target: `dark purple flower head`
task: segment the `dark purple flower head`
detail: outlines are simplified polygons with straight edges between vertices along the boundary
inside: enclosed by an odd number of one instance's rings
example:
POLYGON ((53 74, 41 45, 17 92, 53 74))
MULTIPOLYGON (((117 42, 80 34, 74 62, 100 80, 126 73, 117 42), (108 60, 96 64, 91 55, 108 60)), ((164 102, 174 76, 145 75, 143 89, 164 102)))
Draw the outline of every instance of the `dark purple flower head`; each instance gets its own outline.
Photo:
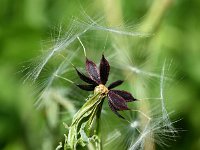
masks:
POLYGON ((95 63, 92 61, 86 58, 86 70, 89 76, 89 77, 80 72, 79 71, 79 70, 75 68, 77 73, 81 80, 82 80, 88 84, 76 84, 79 88, 84 90, 89 91, 100 92, 103 96, 108 97, 108 102, 109 106, 114 113, 121 118, 125 119, 124 118, 124 117, 119 114, 118 111, 125 110, 129 110, 129 109, 126 103, 129 102, 137 100, 128 92, 121 90, 111 90, 114 88, 122 84, 123 82, 122 80, 118 80, 112 83, 108 86, 108 88, 104 85, 107 83, 110 69, 110 67, 109 63, 105 58, 103 54, 101 60, 100 64, 100 68, 98 69, 95 63))

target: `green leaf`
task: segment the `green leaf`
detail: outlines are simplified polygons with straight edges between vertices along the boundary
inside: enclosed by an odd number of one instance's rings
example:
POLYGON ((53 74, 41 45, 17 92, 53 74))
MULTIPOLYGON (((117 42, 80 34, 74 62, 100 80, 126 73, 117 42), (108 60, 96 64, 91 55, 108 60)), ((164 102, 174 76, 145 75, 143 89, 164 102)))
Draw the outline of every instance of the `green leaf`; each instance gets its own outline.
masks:
POLYGON ((70 127, 69 128, 68 136, 67 140, 65 144, 65 149, 71 149, 75 150, 78 144, 84 147, 89 142, 91 137, 98 136, 96 135, 89 135, 96 132, 92 132, 94 124, 94 121, 101 103, 103 98, 104 98, 100 93, 96 93, 98 94, 95 94, 86 101, 86 102, 81 108, 75 115, 72 121, 72 123, 70 127))

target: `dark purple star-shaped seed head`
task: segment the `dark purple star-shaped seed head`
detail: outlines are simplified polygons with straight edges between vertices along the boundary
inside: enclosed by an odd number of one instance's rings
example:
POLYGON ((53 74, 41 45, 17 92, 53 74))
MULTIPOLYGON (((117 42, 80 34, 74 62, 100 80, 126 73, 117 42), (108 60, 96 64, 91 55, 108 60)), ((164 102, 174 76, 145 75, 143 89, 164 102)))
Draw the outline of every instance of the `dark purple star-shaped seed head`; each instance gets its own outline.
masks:
POLYGON ((126 103, 129 102, 135 101, 136 100, 129 92, 121 90, 111 90, 114 88, 122 84, 123 82, 122 80, 118 80, 112 83, 108 86, 108 88, 104 85, 107 83, 110 69, 110 67, 109 63, 105 58, 103 54, 101 60, 100 64, 100 68, 98 69, 95 63, 87 58, 86 59, 86 70, 89 76, 89 77, 80 72, 79 70, 75 68, 77 73, 81 80, 89 84, 76 84, 80 89, 88 91, 93 91, 96 93, 101 93, 105 98, 107 95, 108 99, 108 102, 109 106, 114 113, 121 118, 125 119, 124 118, 124 117, 119 114, 118 111, 126 110, 130 110, 129 109, 126 103))

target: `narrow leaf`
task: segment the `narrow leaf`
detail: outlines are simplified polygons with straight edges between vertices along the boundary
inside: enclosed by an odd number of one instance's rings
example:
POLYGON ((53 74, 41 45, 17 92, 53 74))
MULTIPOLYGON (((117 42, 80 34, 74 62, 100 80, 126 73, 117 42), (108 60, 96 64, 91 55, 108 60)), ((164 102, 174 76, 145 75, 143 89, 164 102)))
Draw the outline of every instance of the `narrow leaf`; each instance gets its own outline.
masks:
POLYGON ((114 107, 110 101, 108 101, 108 104, 111 110, 119 117, 123 119, 126 119, 124 117, 120 115, 117 111, 118 109, 114 107))
POLYGON ((82 80, 89 84, 97 85, 97 83, 88 77, 86 76, 82 73, 76 68, 75 69, 76 71, 81 80, 82 80))
POLYGON ((127 102, 135 101, 136 100, 132 95, 132 94, 126 91, 120 90, 112 90, 114 93, 120 96, 125 99, 126 103, 127 102))
POLYGON ((118 80, 112 83, 108 86, 108 89, 112 89, 120 85, 125 81, 122 80, 118 80))
POLYGON ((88 91, 93 91, 95 87, 95 85, 88 85, 80 84, 76 84, 76 86, 83 90, 88 91))
POLYGON ((112 91, 109 91, 108 94, 108 98, 110 102, 111 102, 113 106, 120 110, 129 110, 129 109, 126 104, 126 101, 120 96, 116 94, 112 91))
POLYGON ((101 59, 100 66, 100 75, 101 83, 105 85, 108 79, 110 68, 109 62, 105 59, 104 55, 103 54, 101 59))
POLYGON ((86 58, 86 69, 91 79, 93 80, 98 84, 100 84, 100 78, 99 73, 97 67, 95 63, 91 61, 86 58))

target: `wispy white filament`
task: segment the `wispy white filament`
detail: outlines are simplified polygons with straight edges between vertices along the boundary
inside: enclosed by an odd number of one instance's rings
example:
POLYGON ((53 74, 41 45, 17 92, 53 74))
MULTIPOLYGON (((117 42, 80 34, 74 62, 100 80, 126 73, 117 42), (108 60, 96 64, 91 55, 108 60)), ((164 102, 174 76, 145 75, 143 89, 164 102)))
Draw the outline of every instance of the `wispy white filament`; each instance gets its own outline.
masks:
POLYGON ((86 57, 86 50, 84 46, 79 37, 76 38, 78 39, 80 43, 83 48, 85 57, 86 57))

